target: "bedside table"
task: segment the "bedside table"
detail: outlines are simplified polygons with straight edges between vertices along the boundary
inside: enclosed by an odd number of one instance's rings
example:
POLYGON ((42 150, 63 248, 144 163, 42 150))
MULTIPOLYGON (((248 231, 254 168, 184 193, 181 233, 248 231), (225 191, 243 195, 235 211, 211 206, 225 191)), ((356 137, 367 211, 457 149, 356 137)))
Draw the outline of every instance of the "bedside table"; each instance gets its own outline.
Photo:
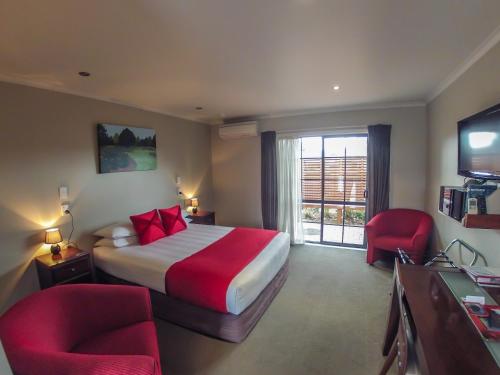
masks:
POLYGON ((62 252, 58 255, 54 256, 50 253, 35 258, 41 288, 45 289, 56 285, 74 283, 93 283, 93 276, 90 257, 89 253, 73 247, 70 247, 60 251, 62 252))
POLYGON ((187 218, 191 220, 191 223, 198 224, 211 225, 215 225, 215 212, 199 210, 196 214, 191 213, 187 218))

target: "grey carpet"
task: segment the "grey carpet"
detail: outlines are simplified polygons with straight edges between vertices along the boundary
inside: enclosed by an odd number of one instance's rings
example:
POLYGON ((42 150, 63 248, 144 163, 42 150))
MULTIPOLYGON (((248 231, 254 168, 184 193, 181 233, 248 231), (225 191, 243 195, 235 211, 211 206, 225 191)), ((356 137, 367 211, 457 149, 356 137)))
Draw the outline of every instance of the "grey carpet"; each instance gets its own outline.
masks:
POLYGON ((163 321, 157 322, 163 372, 169 375, 211 374, 225 375, 234 374, 242 375, 251 374, 275 375, 314 374, 365 375, 376 374, 383 362, 381 348, 386 322, 392 274, 391 270, 368 266, 365 262, 365 252, 329 247, 305 245, 292 247, 290 258, 290 275, 285 285, 248 338, 241 344, 227 343, 200 335, 163 321))

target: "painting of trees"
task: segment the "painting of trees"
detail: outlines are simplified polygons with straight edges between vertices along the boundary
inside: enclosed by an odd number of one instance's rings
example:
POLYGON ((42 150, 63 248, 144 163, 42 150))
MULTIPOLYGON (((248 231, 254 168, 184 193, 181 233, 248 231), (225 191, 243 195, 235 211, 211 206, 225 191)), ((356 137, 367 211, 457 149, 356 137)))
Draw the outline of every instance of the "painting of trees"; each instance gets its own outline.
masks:
POLYGON ((105 173, 131 171, 143 171, 156 169, 156 135, 154 129, 141 128, 107 124, 98 124, 97 131, 99 151, 99 173, 105 173))

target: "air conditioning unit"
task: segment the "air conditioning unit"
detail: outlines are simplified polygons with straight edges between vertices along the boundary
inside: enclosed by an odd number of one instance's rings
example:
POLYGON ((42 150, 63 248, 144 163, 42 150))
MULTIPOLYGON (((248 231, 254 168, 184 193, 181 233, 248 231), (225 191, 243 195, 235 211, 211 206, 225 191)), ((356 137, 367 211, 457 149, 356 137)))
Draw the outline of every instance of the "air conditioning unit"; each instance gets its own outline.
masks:
POLYGON ((221 139, 226 140, 236 139, 243 138, 254 137, 258 136, 258 129, 256 121, 249 121, 247 122, 235 123, 222 126, 219 129, 219 135, 221 139))

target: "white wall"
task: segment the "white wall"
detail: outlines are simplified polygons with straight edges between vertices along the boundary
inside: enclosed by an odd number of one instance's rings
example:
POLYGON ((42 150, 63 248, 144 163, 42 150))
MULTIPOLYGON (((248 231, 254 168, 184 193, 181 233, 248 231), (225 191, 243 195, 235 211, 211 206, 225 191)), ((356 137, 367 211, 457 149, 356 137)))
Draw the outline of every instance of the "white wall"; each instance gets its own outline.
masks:
MULTIPOLYGON (((265 119, 259 121, 259 130, 264 131, 288 131, 314 129, 328 129, 358 127, 381 123, 392 124, 391 154, 390 207, 403 207, 423 209, 425 204, 425 187, 427 144, 426 109, 422 106, 416 107, 348 111, 265 119)), ((252 138, 233 141, 219 140, 216 127, 212 132, 212 162, 215 202, 218 223, 225 225, 246 225, 261 226, 260 175, 260 138, 252 138)))
MULTIPOLYGON (((440 185, 463 185, 463 177, 457 175, 457 121, 476 113, 493 105, 500 103, 500 43, 470 68, 470 69, 428 105, 429 134, 428 138, 430 155, 428 161, 428 187, 426 203, 426 209, 434 217, 436 228, 433 245, 435 249, 441 248, 455 238, 460 238, 474 246, 485 254, 490 264, 500 266, 500 230, 466 229, 459 223, 438 213, 439 189, 440 185)), ((498 191, 487 200, 488 209, 489 213, 500 213, 500 191, 498 191)))
POLYGON ((2 343, 0 341, 0 374, 5 375, 11 375, 12 373, 11 369, 4 351, 2 343))
POLYGON ((201 208, 211 209, 212 191, 210 152, 210 126, 111 103, 17 85, 0 83, 0 133, 3 137, 0 155, 0 311, 25 295, 39 288, 33 257, 49 249, 42 245, 44 229, 51 226, 60 226, 66 240, 69 233, 68 217, 60 217, 58 188, 62 183, 69 186, 71 206, 76 228, 73 239, 85 250, 91 250, 95 238, 90 234, 99 227, 116 221, 127 220, 129 215, 177 203, 175 175, 183 176, 183 192, 198 194, 201 208), (97 174, 97 138, 96 125, 100 122, 155 128, 157 137, 157 169, 152 171, 97 174))

